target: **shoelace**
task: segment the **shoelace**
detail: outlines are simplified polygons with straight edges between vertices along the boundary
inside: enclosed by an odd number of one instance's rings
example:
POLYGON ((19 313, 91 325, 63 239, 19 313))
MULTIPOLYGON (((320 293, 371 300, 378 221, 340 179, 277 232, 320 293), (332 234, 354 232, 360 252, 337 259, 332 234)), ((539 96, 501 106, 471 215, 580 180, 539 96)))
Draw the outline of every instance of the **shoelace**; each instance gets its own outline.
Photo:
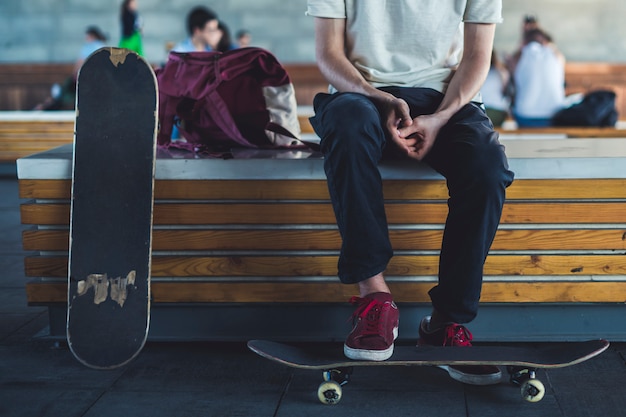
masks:
POLYGON ((471 341, 473 338, 471 332, 461 325, 455 324, 447 326, 443 346, 471 346, 471 341))
POLYGON ((352 315, 350 321, 351 319, 354 324, 358 318, 362 319, 365 326, 361 335, 370 335, 385 336, 380 334, 380 328, 379 323, 381 314, 385 305, 385 304, 369 298, 362 298, 354 296, 350 299, 350 303, 354 305, 355 304, 359 306, 352 315))

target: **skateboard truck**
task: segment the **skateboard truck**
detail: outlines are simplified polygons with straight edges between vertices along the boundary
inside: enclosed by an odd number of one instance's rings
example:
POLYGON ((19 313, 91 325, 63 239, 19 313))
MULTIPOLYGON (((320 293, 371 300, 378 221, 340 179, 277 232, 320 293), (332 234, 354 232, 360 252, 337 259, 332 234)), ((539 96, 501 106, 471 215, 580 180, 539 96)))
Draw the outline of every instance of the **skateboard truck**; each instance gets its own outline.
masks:
POLYGON ((521 387, 521 394, 523 399, 529 402, 538 402, 545 396, 545 387, 541 381, 536 378, 536 368, 512 366, 507 366, 507 371, 510 377, 509 380, 513 384, 521 387))

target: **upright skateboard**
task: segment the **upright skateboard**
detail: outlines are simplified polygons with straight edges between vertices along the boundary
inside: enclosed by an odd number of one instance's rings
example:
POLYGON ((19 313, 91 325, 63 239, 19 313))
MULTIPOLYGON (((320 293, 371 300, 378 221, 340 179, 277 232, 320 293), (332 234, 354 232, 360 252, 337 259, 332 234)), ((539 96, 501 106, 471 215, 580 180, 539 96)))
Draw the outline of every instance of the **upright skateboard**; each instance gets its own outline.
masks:
POLYGON ((107 47, 94 52, 85 62, 78 75, 72 187, 68 292, 67 338, 70 349, 78 360, 89 367, 107 369, 124 365, 138 354, 146 341, 149 326, 151 241, 158 96, 154 72, 146 61, 133 52, 123 49, 107 47))
POLYGON ((406 346, 396 346, 393 355, 389 360, 380 362, 350 360, 345 357, 341 348, 335 348, 321 351, 313 347, 304 348, 264 340, 253 340, 248 342, 248 347, 260 356, 287 366, 295 368, 323 371, 323 381, 318 390, 318 399, 325 404, 336 404, 342 397, 342 386, 348 382, 353 367, 374 366, 438 366, 469 365, 487 365, 506 366, 512 383, 521 386, 522 397, 529 402, 537 402, 543 398, 545 391, 544 385, 536 377, 536 369, 543 369, 564 367, 580 363, 600 354, 608 348, 609 344, 606 340, 567 343, 566 347, 545 346, 539 348, 490 346, 474 346, 470 348, 422 346, 418 347, 406 346))

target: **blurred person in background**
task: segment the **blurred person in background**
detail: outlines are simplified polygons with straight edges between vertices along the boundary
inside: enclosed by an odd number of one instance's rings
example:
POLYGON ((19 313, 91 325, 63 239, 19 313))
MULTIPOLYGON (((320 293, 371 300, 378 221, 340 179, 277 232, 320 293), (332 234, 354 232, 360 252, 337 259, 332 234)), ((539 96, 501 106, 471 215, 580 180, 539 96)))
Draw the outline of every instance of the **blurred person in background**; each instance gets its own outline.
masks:
POLYGON ((515 96, 513 108, 513 115, 519 127, 541 127, 550 126, 552 116, 558 111, 565 107, 565 57, 556 47, 550 35, 537 27, 526 32, 523 49, 513 71, 513 77, 515 89, 515 96))
POLYGON ((137 0, 124 0, 121 6, 120 18, 122 27, 122 35, 120 40, 119 47, 128 49, 135 52, 143 57, 143 50, 141 33, 142 29, 142 23, 137 10, 137 0))
POLYGON ((73 109, 75 105, 76 83, 79 70, 86 59, 95 51, 105 46, 106 41, 106 37, 102 31, 96 26, 89 26, 85 32, 85 40, 80 50, 78 58, 75 62, 72 74, 61 84, 54 84, 51 88, 51 95, 43 102, 35 106, 34 110, 69 110, 73 109))
POLYGON ((216 13, 205 7, 199 6, 192 9, 187 16, 187 30, 189 37, 173 47, 172 51, 177 52, 206 52, 215 50, 222 36, 219 27, 219 21, 216 13))
POLYGON ((240 48, 247 47, 251 45, 251 34, 248 30, 244 29, 242 29, 238 31, 236 35, 236 39, 237 43, 240 48))
POLYGON ((498 57, 497 52, 493 49, 490 68, 485 81, 481 89, 481 93, 486 112, 495 127, 500 127, 509 115, 510 103, 509 89, 511 78, 508 70, 498 57))

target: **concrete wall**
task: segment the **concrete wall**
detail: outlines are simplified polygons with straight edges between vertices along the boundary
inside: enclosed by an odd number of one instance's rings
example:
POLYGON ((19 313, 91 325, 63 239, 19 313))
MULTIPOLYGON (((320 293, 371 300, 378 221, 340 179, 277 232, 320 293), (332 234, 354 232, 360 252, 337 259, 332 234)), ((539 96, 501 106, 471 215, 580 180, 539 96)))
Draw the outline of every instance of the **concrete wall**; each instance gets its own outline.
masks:
MULTIPOLYGON (((203 4, 214 9, 229 26, 233 33, 242 28, 252 31, 254 45, 270 49, 283 62, 314 62, 313 45, 313 19, 304 15, 306 0, 157 0, 138 0, 139 10, 144 22, 144 45, 146 56, 150 61, 159 62, 166 58, 165 45, 168 41, 177 42, 185 37, 185 15, 194 5, 203 4)), ((116 45, 119 40, 119 0, 0 0, 0 62, 67 62, 75 59, 83 40, 84 29, 91 24, 99 25, 109 36, 110 43, 116 45)), ((497 28, 496 47, 502 53, 512 52, 519 41, 521 19, 525 13, 535 13, 542 24, 553 36, 570 61, 626 61, 626 26, 623 22, 626 11, 626 2, 622 0, 534 0, 518 1, 504 0, 504 23, 497 28)))

